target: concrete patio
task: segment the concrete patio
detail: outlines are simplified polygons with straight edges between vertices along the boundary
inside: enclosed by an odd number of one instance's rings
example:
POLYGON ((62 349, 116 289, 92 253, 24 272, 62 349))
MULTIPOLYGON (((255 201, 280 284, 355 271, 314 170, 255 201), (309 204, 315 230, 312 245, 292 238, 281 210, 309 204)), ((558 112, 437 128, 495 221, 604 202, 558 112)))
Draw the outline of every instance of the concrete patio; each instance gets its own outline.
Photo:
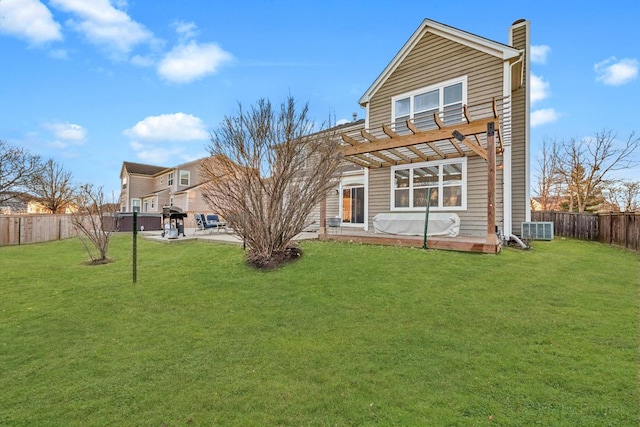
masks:
MULTIPOLYGON (((198 231, 194 228, 185 228, 185 236, 180 235, 178 238, 172 238, 162 237, 162 230, 152 231, 144 231, 139 233, 144 239, 153 240, 165 243, 170 243, 193 240, 216 242, 241 245, 243 243, 241 238, 235 234, 232 230, 224 231, 198 231)), ((294 238, 294 240, 309 240, 318 239, 318 232, 303 232, 294 238)))

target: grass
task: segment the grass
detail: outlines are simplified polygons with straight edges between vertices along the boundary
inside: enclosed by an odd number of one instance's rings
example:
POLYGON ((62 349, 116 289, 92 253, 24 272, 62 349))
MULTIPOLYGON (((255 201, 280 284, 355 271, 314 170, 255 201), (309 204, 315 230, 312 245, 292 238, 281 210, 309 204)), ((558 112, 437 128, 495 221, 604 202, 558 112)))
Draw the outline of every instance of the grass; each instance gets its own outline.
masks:
POLYGON ((20 426, 189 425, 295 425, 600 426, 637 426, 640 422, 638 394, 639 255, 594 243, 556 239, 552 242, 536 242, 533 251, 506 250, 496 256, 319 242, 305 242, 303 259, 280 269, 264 273, 246 267, 240 247, 200 242, 161 243, 139 240, 138 284, 131 284, 130 236, 116 236, 110 254, 116 262, 98 266, 85 266, 86 256, 78 240, 0 249, 0 425, 20 426))

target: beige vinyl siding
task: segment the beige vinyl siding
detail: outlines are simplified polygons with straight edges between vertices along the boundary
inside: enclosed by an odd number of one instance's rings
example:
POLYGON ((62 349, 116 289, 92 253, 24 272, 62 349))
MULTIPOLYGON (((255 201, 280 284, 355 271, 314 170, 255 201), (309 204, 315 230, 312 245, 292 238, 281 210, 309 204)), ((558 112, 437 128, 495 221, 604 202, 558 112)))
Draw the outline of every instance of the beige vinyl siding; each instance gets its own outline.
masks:
MULTIPOLYGON (((369 122, 370 132, 382 137, 381 125, 391 123, 391 97, 462 76, 467 76, 467 104, 476 104, 490 101, 494 97, 499 98, 503 97, 503 61, 495 57, 433 34, 427 32, 375 94, 369 103, 369 122)), ((487 206, 487 162, 477 156, 469 156, 467 166, 467 211, 454 211, 460 216, 461 224, 460 234, 486 236, 487 206)), ((369 181, 369 225, 372 230, 372 219, 378 213, 390 211, 391 177, 389 167, 380 169, 371 169, 369 181)), ((498 170, 496 194, 497 225, 501 225, 503 219, 502 172, 498 170)))
MULTIPOLYGON (((341 217, 340 200, 340 195, 335 193, 337 191, 331 191, 327 197, 326 201, 327 205, 327 211, 326 216, 327 218, 334 217, 341 217)), ((336 186, 336 190, 339 188, 336 186)))
POLYGON ((368 218, 369 230, 373 230, 373 218, 376 214, 384 212, 390 212, 391 182, 391 168, 372 168, 369 172, 369 176, 368 213, 368 218))
POLYGON ((426 33, 413 49, 374 95, 369 105, 369 125, 371 132, 377 135, 382 135, 381 125, 391 123, 391 98, 397 95, 459 77, 467 75, 467 104, 476 104, 480 102, 489 101, 494 97, 502 97, 503 90, 502 71, 502 60, 490 55, 430 33, 426 33))
MULTIPOLYGON (((526 156, 527 150, 526 134, 528 123, 526 104, 526 86, 527 82, 525 81, 523 86, 516 91, 512 93, 513 110, 512 131, 512 233, 520 235, 521 229, 521 223, 526 220, 526 207, 529 202, 526 198, 527 192, 526 172, 527 164, 527 160, 526 156)), ((513 29, 513 46, 522 49, 526 48, 528 45, 526 38, 527 26, 523 25, 513 29)), ((524 63, 525 71, 528 66, 525 55, 524 63)))
MULTIPOLYGON (((467 162, 467 209, 463 211, 450 211, 460 216, 460 234, 474 236, 486 236, 487 206, 487 163, 480 156, 470 156, 467 162)), ((369 213, 368 218, 370 230, 373 230, 373 218, 377 213, 391 212, 390 200, 391 194, 391 168, 386 168, 370 169, 369 180, 369 213)), ((502 173, 498 170, 497 179, 496 207, 497 213, 496 221, 499 226, 503 220, 502 203, 502 173)), ((448 212, 445 210, 438 210, 438 212, 448 212)), ((401 212, 401 210, 394 210, 394 212, 401 212)))
POLYGON ((206 203, 199 188, 198 188, 187 191, 189 207, 189 212, 196 213, 202 213, 209 212, 213 213, 218 214, 218 212, 213 212, 212 209, 206 203))
MULTIPOLYGON (((455 212, 459 215, 461 223, 461 228, 460 233, 464 235, 478 236, 482 236, 486 235, 487 227, 487 206, 488 200, 487 181, 488 171, 487 162, 479 156, 472 156, 468 158, 467 169, 467 211, 455 212)), ((503 179, 501 170, 498 170, 496 175, 496 224, 502 228, 503 214, 503 179)))
MULTIPOLYGON (((154 180, 151 176, 133 175, 129 175, 128 190, 128 199, 127 208, 130 212, 132 208, 131 203, 131 199, 140 199, 142 203, 142 197, 146 195, 153 191, 154 185, 154 180)), ((141 205, 142 210, 142 204, 141 205)))

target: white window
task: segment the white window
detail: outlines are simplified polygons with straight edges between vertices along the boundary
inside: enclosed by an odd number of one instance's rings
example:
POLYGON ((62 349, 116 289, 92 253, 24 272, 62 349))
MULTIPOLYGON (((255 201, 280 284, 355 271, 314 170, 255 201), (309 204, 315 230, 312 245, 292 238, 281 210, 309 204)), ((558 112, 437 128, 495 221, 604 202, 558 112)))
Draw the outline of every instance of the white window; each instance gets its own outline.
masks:
POLYGON ((424 210, 429 199, 430 210, 466 210, 466 158, 451 160, 446 160, 422 163, 409 166, 405 165, 392 167, 391 172, 392 189, 391 198, 391 210, 424 210))
POLYGON ((449 125, 461 122, 463 118, 463 105, 466 104, 467 77, 462 77, 400 95, 392 98, 392 120, 396 132, 400 134, 410 133, 406 124, 406 120, 412 120, 418 129, 425 130, 437 128, 433 115, 437 112, 445 125, 449 125))
POLYGON ((141 200, 139 199, 133 199, 131 200, 132 204, 132 212, 140 212, 141 210, 141 200))
POLYGON ((174 180, 174 174, 173 172, 169 172, 167 176, 167 183, 169 187, 172 186, 173 186, 174 180))
POLYGON ((151 198, 151 209, 154 210, 155 210, 155 197, 151 198))
POLYGON ((189 171, 181 170, 179 174, 180 178, 180 185, 185 186, 189 186, 190 184, 190 173, 189 171))
POLYGON ((125 189, 127 188, 127 183, 128 181, 127 176, 123 176, 122 179, 122 188, 125 189))

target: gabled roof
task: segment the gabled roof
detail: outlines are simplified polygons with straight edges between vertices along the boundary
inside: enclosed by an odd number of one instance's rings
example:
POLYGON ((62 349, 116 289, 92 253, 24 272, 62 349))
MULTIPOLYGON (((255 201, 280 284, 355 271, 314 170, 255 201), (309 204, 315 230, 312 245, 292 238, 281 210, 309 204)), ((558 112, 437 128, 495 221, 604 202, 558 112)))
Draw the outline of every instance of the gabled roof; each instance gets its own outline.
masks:
POLYGON ((520 55, 520 51, 508 45, 493 41, 485 38, 429 19, 425 19, 383 71, 359 100, 360 105, 365 106, 377 91, 401 63, 426 33, 432 33, 456 42, 497 57, 504 60, 516 58, 520 55))
POLYGON ((126 169, 128 173, 133 174, 148 175, 152 176, 167 169, 167 167, 150 165, 131 162, 126 162, 126 160, 123 164, 123 169, 126 169))

